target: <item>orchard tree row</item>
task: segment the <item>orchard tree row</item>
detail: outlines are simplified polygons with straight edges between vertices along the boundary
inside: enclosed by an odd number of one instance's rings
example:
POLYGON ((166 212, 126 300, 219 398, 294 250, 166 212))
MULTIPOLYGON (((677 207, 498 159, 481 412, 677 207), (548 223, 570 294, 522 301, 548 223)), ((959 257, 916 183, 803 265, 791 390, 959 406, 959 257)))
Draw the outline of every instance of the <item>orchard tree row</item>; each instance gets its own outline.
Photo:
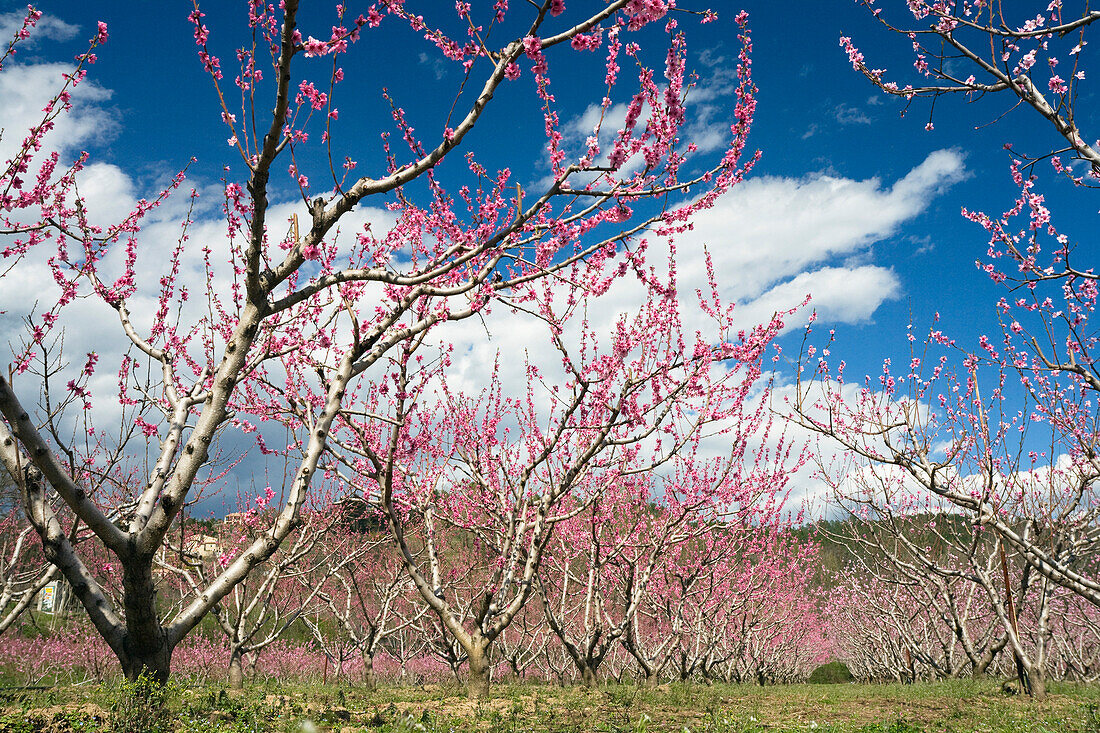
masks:
MULTIPOLYGON (((304 624, 336 670, 354 653, 370 681, 373 658, 431 653, 468 675, 471 695, 487 695, 493 665, 530 666, 593 683, 613 658, 617 675, 793 680, 830 653, 829 637, 864 677, 949 676, 1012 664, 1025 689, 1040 697, 1047 675, 1091 676, 1092 619, 1100 597, 1095 565, 1097 452, 1096 275, 1080 266, 1037 190, 1040 164, 1079 187, 1094 182, 1100 163, 1077 109, 1085 34, 1100 13, 1053 3, 1012 19, 988 0, 909 2, 910 28, 867 4, 884 27, 913 45, 918 84, 901 84, 867 63, 852 38, 839 39, 855 70, 904 100, 987 94, 1055 132, 1059 148, 1010 154, 1019 197, 1003 216, 963 210, 989 236, 978 266, 1008 290, 989 316, 1000 328, 970 349, 933 327, 925 340, 911 332, 907 366, 850 383, 837 344, 809 330, 793 374, 784 374, 777 341, 805 301, 755 324, 740 322, 706 251, 679 251, 677 238, 747 175, 758 157, 746 146, 756 104, 748 16, 686 10, 663 0, 466 4, 421 17, 398 0, 373 3, 362 12, 248 2, 239 27, 208 27, 202 6, 190 12, 197 62, 211 80, 211 115, 223 124, 230 154, 219 188, 223 225, 212 230, 182 172, 116 222, 102 222, 81 187, 89 156, 64 161, 49 141, 109 35, 104 23, 0 173, 1 278, 49 283, 22 314, 9 368, 0 378, 0 457, 19 503, 5 521, 3 629, 57 576, 130 678, 168 679, 177 647, 212 622, 226 635, 232 680, 289 629, 304 624), (370 114, 349 70, 372 38, 400 30, 462 75, 429 123, 414 119, 385 87, 370 114), (696 23, 725 22, 738 45, 720 147, 690 140, 688 43, 696 23), (828 593, 813 587, 815 544, 791 539, 803 512, 788 499, 790 477, 810 461, 848 523, 849 567, 828 593), (592 133, 579 147, 568 139, 555 69, 592 82, 601 96, 592 133), (485 128, 529 111, 545 138, 537 160, 511 160, 485 128), (246 497, 234 522, 211 531, 188 519, 197 503, 236 489, 246 497), (66 327, 96 307, 99 349, 67 352, 66 327), (171 243, 152 235, 154 213, 186 200, 171 243), (518 332, 523 342, 488 359, 477 345, 518 332), (706 283, 681 284, 684 263, 703 263, 706 283), (794 398, 773 399, 792 380, 794 398)), ((31 35, 41 14, 32 7, 0 61, 0 72, 31 35)))
MULTIPOLYGON (((815 569, 814 549, 779 527, 689 523, 677 537, 667 534, 673 519, 667 509, 635 496, 618 499, 613 517, 596 505, 574 515, 547 550, 531 598, 485 650, 485 679, 537 680, 592 685, 611 678, 653 684, 670 679, 772 683, 802 680, 819 662, 826 646, 814 596, 805 595, 815 569)), ((466 638, 455 634, 421 596, 377 509, 346 502, 303 511, 303 525, 295 537, 227 594, 174 657, 176 672, 193 679, 227 680, 236 687, 255 677, 342 682, 374 687, 379 682, 420 682, 454 678, 474 686, 478 681, 466 638), (285 662, 288 655, 299 659, 300 670, 285 662)), ((113 677, 109 648, 88 631, 75 600, 61 601, 54 615, 26 613, 0 641, 0 666, 31 684, 45 677, 75 680, 113 677), (46 641, 46 647, 31 654, 27 650, 46 641)), ((484 624, 486 594, 500 565, 498 553, 475 533, 440 519, 430 534, 423 515, 406 519, 406 541, 418 566, 428 566, 431 551, 442 559, 433 598, 446 603, 463 630, 484 624)), ((262 530, 269 513, 263 493, 253 505, 213 530, 199 523, 174 536, 155 564, 158 614, 170 616, 193 601, 205 579, 216 574, 262 530)), ((123 594, 120 574, 105 554, 96 574, 112 601, 123 594)))
MULTIPOLYGON (((246 5, 246 32, 211 32, 198 5, 190 15, 198 58, 210 78, 236 161, 223 180, 225 233, 216 241, 192 237, 192 213, 167 253, 149 249, 143 222, 183 185, 183 174, 116 224, 96 224, 79 187, 86 155, 67 166, 40 151, 109 34, 104 25, 6 168, 4 278, 32 277, 36 267, 48 269, 57 298, 26 314, 26 336, 0 386, 0 453, 39 545, 130 677, 168 678, 174 648, 212 612, 228 626, 230 601, 313 541, 306 521, 328 490, 376 505, 420 602, 468 661, 472 694, 486 694, 492 648, 537 594, 560 599, 545 607, 588 677, 632 622, 664 559, 708 541, 712 526, 778 528, 787 474, 803 460, 767 411, 764 350, 783 326, 782 313, 761 325, 738 329, 711 273, 711 288, 680 300, 674 241, 696 213, 740 181, 756 157, 743 154, 755 103, 746 15, 728 19, 740 45, 725 148, 704 157, 683 135, 688 78, 684 23, 710 22, 714 14, 680 14, 664 3, 616 0, 587 15, 560 2, 473 9, 463 2, 437 19, 424 19, 392 1, 354 17, 335 7, 335 26, 291 2, 246 5), (352 125, 347 149, 340 147, 343 63, 368 35, 404 26, 464 75, 443 125, 423 137, 385 90, 389 124, 364 148, 365 131, 352 125), (161 573, 172 542, 186 543, 186 508, 225 485, 256 485, 254 471, 279 475, 243 545, 218 553, 219 563, 193 568, 183 554, 173 569, 189 590, 165 606, 161 573), (496 150, 464 143, 504 98, 533 101, 545 133, 546 164, 526 191, 496 150), (603 113, 618 101, 628 105, 624 123, 613 131, 598 126, 576 158, 565 150, 550 71, 555 58, 603 78, 603 113), (500 364, 482 363, 472 381, 459 372, 447 332, 463 320, 529 332, 520 391, 506 390, 500 364), (66 318, 90 298, 115 314, 121 359, 66 355, 61 349, 66 318), (446 543, 453 530, 467 535, 486 556, 475 586, 456 596, 449 585, 471 569, 446 543), (621 618, 605 619, 596 610, 610 571, 629 564, 628 605, 621 618), (578 631, 573 624, 576 572, 590 590, 591 623, 578 631), (301 198, 300 210, 275 220, 270 197, 289 188, 301 198), (598 300, 625 293, 629 307, 606 318, 598 300), (592 578, 559 552, 557 546, 591 556, 592 578), (367 206, 386 213, 386 232, 355 216, 367 206), (222 56, 239 63, 230 93, 222 56), (314 173, 317 161, 329 161, 325 184, 314 173), (542 570, 560 564, 557 588, 542 570)), ((16 52, 40 16, 32 9, 7 54, 16 52)), ((258 643, 238 630, 236 644, 258 643)))
POLYGON ((884 359, 880 373, 852 381, 842 360, 829 360, 831 338, 817 345, 808 337, 799 360, 796 396, 790 403, 795 421, 840 451, 817 455, 818 475, 829 488, 831 504, 852 520, 840 539, 862 559, 839 587, 831 605, 853 625, 846 639, 853 662, 864 676, 955 676, 963 672, 1010 671, 1025 692, 1041 699, 1050 676, 1094 680, 1097 649, 1094 632, 1100 598, 1098 548, 1100 508, 1100 428, 1097 332, 1091 320, 1097 304, 1097 276, 1089 262, 1080 263, 1077 244, 1057 226, 1040 185, 1040 172, 1050 171, 1056 187, 1094 188, 1100 173, 1100 156, 1083 94, 1087 32, 1100 12, 1054 0, 1025 16, 1009 17, 999 3, 977 0, 909 4, 908 13, 891 14, 865 1, 885 30, 903 36, 914 52, 915 83, 902 83, 870 65, 851 38, 839 39, 853 67, 886 93, 912 102, 928 97, 930 115, 953 97, 1000 102, 998 115, 1026 115, 1039 133, 1022 145, 1007 142, 1008 174, 1020 193, 1001 214, 962 209, 962 216, 982 228, 988 244, 976 251, 978 268, 1005 290, 989 314, 990 331, 967 345, 941 330, 935 314, 925 337, 911 324, 905 358, 884 359), (1032 149, 1052 134, 1056 147, 1032 149))
MULTIPOLYGON (((800 531, 718 524, 697 528, 692 539, 655 559, 663 508, 639 499, 623 501, 615 518, 592 511, 572 522, 570 539, 554 542, 536 579, 537 593, 487 650, 487 679, 593 685, 610 680, 647 684, 672 681, 772 684, 804 681, 826 660, 842 661, 859 681, 911 681, 990 676, 1018 678, 1030 694, 1039 696, 1049 680, 1092 682, 1100 675, 1100 621, 1095 606, 1031 573, 1016 552, 1007 553, 992 532, 980 538, 958 514, 913 515, 872 522, 831 522, 800 531), (622 520, 636 524, 628 542, 602 544, 622 520), (824 569, 819 547, 844 558, 840 569, 824 569), (639 567, 654 567, 646 584, 640 584, 639 567)), ((249 680, 363 685, 472 681, 469 652, 420 596, 377 508, 346 501, 305 512, 302 530, 228 595, 173 656, 175 672, 190 680, 243 685, 249 680)), ((0 667, 23 682, 105 680, 118 674, 109 648, 88 629, 80 608, 63 593, 52 614, 25 613, 0 640, 0 667)), ((188 522, 157 560, 156 584, 161 615, 171 615, 191 601, 203 578, 215 574, 262 529, 269 501, 266 490, 227 522, 188 522)), ((459 613, 464 626, 473 629, 497 558, 474 534, 446 521, 436 526, 436 551, 447 558, 438 594, 459 613)), ((408 540, 418 558, 428 551, 423 518, 408 520, 408 540)), ((115 599, 122 594, 118 573, 104 555, 99 580, 115 599)), ((22 578, 49 571, 27 556, 22 578)), ((11 522, 6 537, 14 540, 17 524, 11 522)))

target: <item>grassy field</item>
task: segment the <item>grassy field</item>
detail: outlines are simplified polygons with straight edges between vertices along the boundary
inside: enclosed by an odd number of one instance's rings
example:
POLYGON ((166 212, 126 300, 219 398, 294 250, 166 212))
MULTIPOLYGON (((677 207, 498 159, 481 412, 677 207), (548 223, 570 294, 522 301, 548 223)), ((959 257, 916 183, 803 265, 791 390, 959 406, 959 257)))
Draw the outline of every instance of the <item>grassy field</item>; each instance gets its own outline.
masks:
POLYGON ((27 733, 34 731, 215 732, 358 733, 366 731, 489 732, 552 731, 768 733, 811 731, 815 733, 865 733, 970 732, 1100 733, 1100 687, 1054 685, 1047 702, 1039 703, 1003 694, 997 682, 962 682, 908 685, 799 685, 778 687, 666 685, 651 689, 613 685, 590 690, 532 685, 496 685, 491 701, 469 702, 460 686, 387 687, 372 693, 356 688, 294 688, 254 687, 238 694, 219 688, 169 685, 162 699, 143 704, 125 689, 80 687, 43 690, 0 689, 0 731, 27 733))

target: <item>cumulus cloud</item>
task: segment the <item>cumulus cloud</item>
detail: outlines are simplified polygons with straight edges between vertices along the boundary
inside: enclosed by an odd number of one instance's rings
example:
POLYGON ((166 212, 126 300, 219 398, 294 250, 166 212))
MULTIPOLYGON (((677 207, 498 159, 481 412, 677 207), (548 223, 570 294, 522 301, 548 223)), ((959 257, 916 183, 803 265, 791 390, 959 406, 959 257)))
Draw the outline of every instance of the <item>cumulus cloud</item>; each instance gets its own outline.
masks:
MULTIPOLYGON (((882 302, 899 294, 903 285, 893 270, 870 261, 870 246, 896 233, 901 224, 919 214, 931 199, 965 174, 961 154, 947 150, 934 153, 901 179, 888 185, 877 178, 858 180, 820 174, 797 178, 764 177, 745 181, 696 218, 694 229, 677 237, 679 291, 687 334, 704 321, 694 307, 694 289, 708 290, 703 248, 713 257, 719 290, 726 302, 738 302, 738 319, 747 327, 801 301, 808 291, 823 319, 851 323, 868 321, 882 302)), ((505 392, 516 396, 526 392, 525 359, 544 366, 559 363, 545 329, 531 319, 514 318, 502 304, 483 318, 448 325, 439 332, 454 349, 453 390, 474 392, 484 386, 498 359, 505 392)), ((105 355, 92 387, 101 396, 96 414, 109 424, 118 412, 111 399, 119 356, 127 350, 114 311, 90 298, 65 312, 66 349, 75 363, 91 350, 105 355)), ((4 99, 4 127, 9 131, 0 142, 0 157, 9 158, 21 141, 21 132, 40 120, 41 109, 69 67, 63 63, 7 67, 0 77, 0 99, 4 99)), ((117 118, 110 109, 111 91, 87 82, 78 87, 73 112, 58 119, 58 129, 47 140, 47 150, 69 156, 118 132, 117 118)), ((96 224, 111 224, 125 215, 137 197, 154 192, 140 191, 121 167, 96 161, 84 170, 78 182, 96 224)), ((46 247, 20 265, 20 277, 6 279, 0 291, 0 310, 10 312, 0 320, 0 339, 17 340, 21 327, 18 320, 41 297, 45 307, 56 288, 45 265, 46 247)), ((138 252, 138 267, 161 275, 179 236, 187 196, 178 194, 145 222, 138 252)), ((621 315, 633 313, 645 297, 644 287, 630 277, 618 282, 588 317, 595 330, 604 334, 621 315)), ((199 209, 189 232, 192 244, 208 243, 221 264, 228 248, 224 223, 214 206, 199 209)), ((720 145, 724 134, 711 140, 705 130, 724 128, 726 123, 708 110, 712 89, 704 86, 697 98, 699 126, 694 137, 704 148, 720 145)), ((347 239, 368 223, 380 237, 394 224, 391 212, 363 207, 344 220, 347 239)), ((207 292, 202 247, 192 246, 185 251, 180 278, 193 294, 207 292)), ((147 330, 156 311, 156 278, 151 276, 148 287, 129 302, 139 330, 147 330)), ((273 205, 267 217, 273 232, 294 213, 306 219, 302 202, 273 205)), ((596 126, 600 109, 592 107, 566 126, 581 142, 596 126)), ((193 323, 202 318, 207 299, 195 296, 182 307, 181 322, 193 323)), ((621 104, 608 109, 602 129, 604 135, 619 129, 627 109, 621 104)), ((223 266, 209 288, 227 301, 232 277, 223 266)), ((121 270, 121 250, 103 263, 106 272, 121 270)), ((663 262, 662 242, 652 242, 653 265, 663 262)), ((217 190, 212 190, 200 200, 218 201, 217 190)))
POLYGON ((820 174, 800 178, 760 177, 746 181, 729 192, 714 207, 697 215, 693 230, 679 238, 680 268, 685 287, 700 287, 705 281, 705 269, 699 253, 705 246, 711 254, 722 295, 749 311, 762 311, 764 301, 753 307, 753 301, 785 294, 794 296, 790 305, 796 304, 808 292, 815 296, 814 286, 821 288, 822 305, 828 307, 835 321, 853 323, 867 320, 881 302, 900 293, 898 279, 885 268, 857 260, 869 258, 870 247, 896 233, 901 225, 923 211, 930 201, 966 174, 962 154, 951 150, 936 151, 894 184, 886 187, 879 178, 856 180, 820 174), (795 293, 802 285, 811 289, 795 293))
MULTIPOLYGON (((7 160, 20 148, 27 130, 41 122, 45 105, 63 85, 63 75, 72 71, 72 65, 64 63, 45 63, 30 65, 6 65, 0 77, 0 97, 3 101, 4 136, 0 141, 0 159, 7 160)), ((112 98, 112 92, 86 79, 73 90, 73 110, 56 118, 54 129, 45 137, 42 155, 57 151, 64 157, 72 157, 84 147, 111 139, 119 130, 117 115, 105 104, 112 98)))
MULTIPOLYGON (((719 292, 726 303, 736 303, 735 319, 741 328, 768 321, 773 313, 797 306, 809 293, 821 322, 857 324, 870 321, 881 303, 901 296, 904 283, 890 267, 872 261, 871 246, 895 234, 901 225, 921 212, 934 197, 964 175, 963 159, 959 153, 944 150, 935 152, 889 187, 876 177, 861 181, 824 175, 795 178, 765 177, 746 181, 721 198, 714 208, 699 213, 692 230, 678 236, 676 242, 678 290, 686 333, 708 332, 707 318, 698 310, 694 291, 709 292, 703 249, 711 255, 719 292)), ((453 388, 469 391, 480 389, 501 354, 501 374, 506 390, 519 395, 526 389, 525 358, 537 364, 552 364, 555 358, 544 328, 531 319, 518 319, 499 306, 481 319, 449 324, 442 333, 455 350, 453 388)), ((635 312, 646 297, 645 288, 630 276, 617 281, 586 317, 597 333, 607 334, 621 316, 635 312)), ((650 243, 650 264, 660 269, 668 254, 659 241, 650 243)))
MULTIPOLYGON (((87 79, 72 89, 72 109, 56 117, 53 122, 54 126, 41 140, 42 146, 30 161, 29 170, 36 171, 43 160, 56 152, 59 156, 59 166, 62 171, 78 158, 82 150, 111 141, 121 129, 117 112, 110 104, 113 92, 87 79)), ((3 132, 0 136, 0 162, 12 159, 22 147, 28 131, 43 121, 43 109, 64 84, 63 75, 72 71, 72 65, 65 63, 42 63, 38 64, 8 64, 0 76, 0 97, 3 101, 3 132)), ((116 222, 129 211, 136 198, 131 177, 115 164, 92 161, 78 176, 78 189, 84 198, 93 224, 108 225, 116 222)))
MULTIPOLYGON (((736 74, 736 61, 711 49, 705 49, 698 58, 703 67, 698 80, 685 97, 688 123, 682 131, 682 139, 695 145, 697 154, 711 153, 724 147, 729 143, 732 103, 738 81, 736 74)), ((562 125, 563 144, 569 155, 580 157, 586 152, 588 138, 595 135, 598 139, 601 151, 597 164, 605 164, 616 135, 625 125, 628 106, 627 102, 617 102, 604 109, 601 104, 590 103, 584 111, 566 120, 562 125)), ((639 170, 644 162, 639 154, 626 161, 619 173, 620 178, 626 178, 639 170)), ((652 112, 648 103, 642 105, 638 126, 642 128, 652 112)), ((534 185, 538 188, 546 187, 553 179, 546 175, 534 185)), ((574 177, 574 185, 578 185, 584 178, 574 177)))
MULTIPOLYGON (((676 239, 678 282, 685 334, 707 329, 706 319, 695 306, 695 289, 708 290, 703 248, 711 254, 719 291, 726 302, 736 302, 735 320, 744 328, 768 320, 774 312, 789 309, 811 293, 820 322, 857 324, 871 321, 882 302, 901 296, 905 284, 891 267, 874 261, 872 247, 897 233, 904 223, 913 219, 938 195, 966 174, 961 155, 953 151, 938 151, 890 185, 877 178, 858 180, 820 174, 797 178, 765 177, 748 181, 729 192, 711 209, 700 213, 693 229, 676 239)), ((527 389, 526 360, 549 368, 543 374, 551 379, 557 357, 542 326, 533 319, 516 318, 500 305, 481 320, 450 324, 439 332, 439 338, 454 347, 453 369, 448 372, 448 386, 455 392, 475 393, 486 385, 495 365, 507 394, 520 395, 527 389)), ((617 319, 636 310, 645 298, 645 291, 631 276, 617 281, 587 314, 588 322, 604 341, 617 319)), ((808 466, 790 482, 792 510, 809 501, 819 510, 829 491, 808 466)), ((840 457, 837 447, 816 441, 808 431, 789 426, 786 437, 799 445, 811 440, 813 450, 828 461, 840 457)), ((782 413, 795 388, 776 375, 778 382, 769 400, 782 413)), ((728 438, 720 437, 704 441, 703 454, 718 455, 729 450, 728 438)), ((650 242, 650 265, 660 265, 664 256, 660 241, 650 242)), ((536 388, 535 400, 549 400, 549 396, 536 388)), ((778 435, 769 437, 773 448, 778 435)), ((576 334, 565 333, 567 342, 576 334)), ((763 399, 762 390, 753 399, 763 399)))
MULTIPOLYGON (((79 33, 80 29, 78 25, 68 23, 54 16, 44 13, 37 22, 29 38, 20 42, 18 49, 33 48, 39 40, 62 41, 71 40, 79 33)), ((0 14, 0 41, 6 45, 22 27, 26 16, 26 10, 16 10, 0 14)))
MULTIPOLYGON (((63 75, 72 71, 72 65, 67 63, 40 63, 36 64, 7 64, 0 76, 0 97, 3 101, 3 135, 0 139, 0 160, 10 160, 21 147, 28 130, 42 121, 42 109, 64 84, 63 75)), ((119 131, 118 117, 109 105, 113 92, 86 79, 73 90, 71 110, 57 117, 30 166, 32 171, 37 169, 37 163, 52 153, 59 153, 62 167, 72 162, 84 148, 111 140, 119 131)), ((5 278, 0 293, 0 338, 7 344, 17 344, 23 331, 22 317, 32 312, 40 313, 54 303, 58 292, 46 264, 47 248, 43 246, 32 252, 17 272, 5 278)), ((93 161, 78 176, 78 188, 86 202, 91 224, 108 225, 117 222, 132 206, 136 198, 132 179, 117 165, 93 161)), ((105 329, 114 313, 100 303, 87 299, 71 309, 73 316, 66 323, 66 350, 75 356, 115 343, 105 329)), ((45 16, 32 37, 65 38, 76 32, 76 28, 45 16)), ((14 22, 12 13, 0 17, 0 25, 14 22)))
POLYGON ((799 275, 773 287, 757 298, 750 301, 738 311, 738 318, 747 323, 766 322, 774 313, 789 309, 808 294, 812 296, 811 306, 823 322, 857 324, 870 321, 874 312, 884 301, 894 299, 900 295, 901 281, 891 269, 875 265, 866 265, 852 268, 826 267, 799 275))

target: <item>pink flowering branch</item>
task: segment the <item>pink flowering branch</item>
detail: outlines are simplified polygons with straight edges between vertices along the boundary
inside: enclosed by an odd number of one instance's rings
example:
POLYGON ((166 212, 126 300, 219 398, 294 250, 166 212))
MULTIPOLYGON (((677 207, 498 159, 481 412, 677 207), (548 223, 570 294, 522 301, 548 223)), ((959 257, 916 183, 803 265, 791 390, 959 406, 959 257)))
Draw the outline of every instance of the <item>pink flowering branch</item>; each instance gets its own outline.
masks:
MULTIPOLYGON (((554 323, 553 298, 538 285, 553 279, 573 286, 573 305, 606 292, 615 280, 634 271, 647 290, 671 298, 673 284, 659 282, 644 263, 645 233, 672 234, 690 227, 690 218, 742 179, 756 158, 742 159, 755 105, 746 14, 735 16, 741 46, 727 149, 711 161, 680 141, 687 121, 687 36, 664 2, 616 0, 587 13, 552 0, 534 9, 521 34, 492 48, 465 5, 455 9, 472 32, 456 40, 397 3, 387 3, 350 22, 338 7, 335 25, 321 31, 289 0, 277 7, 258 2, 247 3, 249 42, 236 49, 241 109, 230 108, 219 34, 206 26, 199 5, 190 14, 198 62, 212 80, 228 141, 244 165, 241 182, 227 169, 224 191, 225 241, 194 242, 191 210, 153 280, 141 229, 150 212, 183 183, 182 173, 153 200, 141 200, 120 224, 95 225, 71 173, 58 177, 47 166, 28 205, 42 216, 12 257, 46 246, 58 298, 31 327, 31 346, 39 345, 70 305, 89 295, 111 306, 133 351, 122 358, 117 384, 124 425, 113 448, 90 453, 91 470, 73 459, 72 439, 49 428, 17 394, 9 378, 0 377, 0 454, 9 473, 22 477, 28 516, 48 555, 78 592, 78 599, 130 678, 147 672, 166 679, 175 647, 254 570, 274 556, 300 526, 318 475, 334 472, 345 446, 367 454, 347 459, 353 466, 370 466, 381 485, 387 463, 408 458, 399 440, 408 406, 401 369, 418 368, 418 344, 446 322, 478 317, 502 301, 554 323), (343 120, 333 100, 344 80, 338 60, 352 53, 361 37, 397 20, 407 24, 466 77, 443 129, 420 134, 392 89, 378 169, 366 172, 347 154, 346 177, 326 192, 309 175, 313 159, 332 159, 343 120), (251 437, 265 456, 283 456, 291 478, 281 499, 251 516, 266 527, 217 562, 167 618, 155 606, 154 560, 190 502, 240 469, 241 457, 219 464, 218 439, 232 432, 251 437), (624 53, 639 65, 636 90, 648 112, 614 137, 621 152, 613 161, 568 157, 550 71, 572 54, 591 54, 608 44, 606 59, 596 60, 610 99, 621 77, 612 68, 624 53), (490 170, 472 147, 471 132, 491 111, 502 85, 517 82, 516 69, 530 69, 550 160, 543 189, 524 192, 509 168, 490 170), (97 539, 86 547, 67 541, 64 521, 46 499, 53 491, 97 539), (113 465, 126 443, 146 446, 150 461, 142 477, 113 465), (272 191, 297 190, 307 211, 279 220, 272 216, 272 191), (367 204, 388 212, 395 223, 350 229, 348 213, 367 204), (209 293, 204 308, 192 305, 183 274, 198 261, 209 293), (353 429, 364 422, 398 430, 373 446, 353 429), (443 164, 470 183, 448 192, 436 172, 443 164), (96 496, 89 475, 116 479, 111 496, 96 496), (285 442, 273 447, 270 426, 290 426, 285 442), (646 55, 644 27, 663 45, 646 55), (148 315, 137 309, 145 297, 153 304, 148 315)), ((715 344, 660 342, 634 381, 615 369, 612 355, 593 365, 576 356, 580 407, 603 427, 576 460, 591 462, 604 447, 630 454, 651 438, 671 452, 724 410, 726 385, 711 382, 703 366, 727 360, 744 364, 750 382, 762 347, 776 333, 777 321, 741 337, 722 329, 715 344), (681 405, 712 386, 718 391, 693 419, 681 405), (682 427, 678 440, 660 437, 657 427, 672 421, 682 427)), ((90 373, 70 380, 68 405, 92 405, 90 373)), ((639 327, 650 333, 672 314, 653 306, 639 327)), ((538 466, 549 462, 558 443, 551 439, 538 466)), ((516 12, 497 2, 492 18, 516 12)), ((389 517, 399 532, 404 505, 389 517)), ((84 78, 80 65, 66 84, 84 78)), ((486 609, 486 628, 499 635, 486 609)))
MULTIPOLYGON (((1087 45, 1086 32, 1100 17, 1100 11, 1087 11, 1075 19, 1064 11, 1060 0, 1049 3, 1045 10, 1022 22, 1006 16, 1001 8, 981 1, 948 2, 921 0, 909 3, 909 11, 917 25, 903 26, 887 19, 881 8, 874 8, 875 0, 859 0, 888 31, 907 37, 913 48, 915 71, 928 82, 902 85, 886 79, 886 69, 870 68, 850 37, 842 36, 839 41, 853 66, 884 92, 911 101, 919 96, 932 99, 932 110, 940 96, 962 94, 971 99, 1006 91, 1041 115, 1067 143, 1068 147, 1032 158, 1009 149, 1018 159, 1033 162, 1049 157, 1057 158, 1066 152, 1090 165, 1093 176, 1100 174, 1100 144, 1086 141, 1074 111, 1080 83, 1086 76, 1081 64, 1081 51, 1087 45), (1065 71, 1057 71, 1062 64, 1071 66, 1065 71)), ((931 111, 927 129, 932 128, 931 111)))

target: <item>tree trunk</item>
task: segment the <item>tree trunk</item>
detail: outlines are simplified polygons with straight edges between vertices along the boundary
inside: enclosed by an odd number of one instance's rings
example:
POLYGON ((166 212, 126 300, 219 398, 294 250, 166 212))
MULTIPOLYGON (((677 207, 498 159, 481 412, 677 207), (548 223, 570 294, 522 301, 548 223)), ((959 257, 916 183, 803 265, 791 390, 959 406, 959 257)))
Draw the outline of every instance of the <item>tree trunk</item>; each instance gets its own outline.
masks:
POLYGON ((242 654, 239 647, 232 648, 229 669, 229 688, 236 690, 243 689, 244 683, 244 678, 242 662, 242 654))
POLYGON ((152 644, 138 645, 132 642, 127 643, 127 652, 119 659, 125 678, 130 681, 137 681, 141 679, 160 684, 164 684, 169 679, 172 649, 168 647, 166 640, 162 638, 159 644, 152 644))
POLYGON ((363 653, 363 660, 364 669, 363 676, 363 683, 366 689, 372 691, 377 688, 377 682, 373 662, 374 653, 363 653))
POLYGON ((1040 671, 1033 670, 1028 679, 1029 683, 1029 694, 1034 701, 1041 702, 1046 700, 1046 694, 1045 675, 1040 671))
POLYGON ((599 686, 599 679, 596 671, 592 666, 584 665, 581 669, 581 681, 583 686, 587 688, 593 688, 599 686))
POLYGON ((484 645, 474 645, 467 651, 469 668, 468 693, 470 699, 487 699, 489 694, 491 666, 488 651, 488 644, 484 645))
POLYGON ((165 632, 160 624, 156 607, 156 590, 151 571, 151 558, 135 557, 123 560, 123 598, 126 622, 126 633, 122 654, 118 654, 124 674, 128 680, 134 681, 141 677, 162 684, 168 681, 172 651, 165 632))
POLYGON ((986 649, 979 660, 974 669, 973 677, 978 679, 983 678, 988 674, 988 669, 996 659, 1000 653, 1008 643, 1007 635, 1000 639, 991 643, 986 649))

